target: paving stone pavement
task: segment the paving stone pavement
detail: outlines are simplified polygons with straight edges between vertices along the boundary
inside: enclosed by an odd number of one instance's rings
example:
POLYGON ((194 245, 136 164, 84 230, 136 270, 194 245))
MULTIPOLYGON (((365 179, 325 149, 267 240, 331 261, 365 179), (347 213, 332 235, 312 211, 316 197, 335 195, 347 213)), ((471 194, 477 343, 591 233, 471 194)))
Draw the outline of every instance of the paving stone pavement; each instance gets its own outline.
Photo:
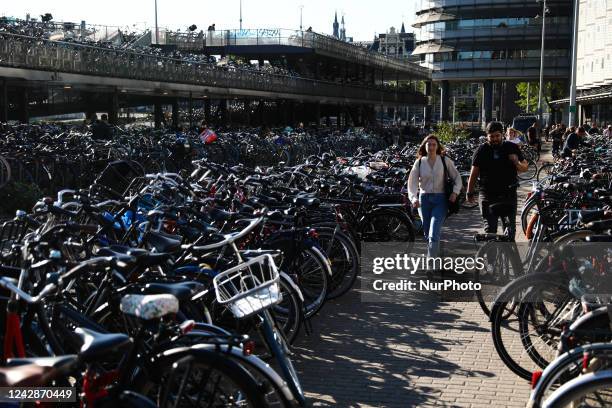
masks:
MULTIPOLYGON (((529 395, 529 384, 508 370, 499 358, 492 344, 489 321, 476 302, 431 302, 407 297, 405 302, 389 303, 362 303, 357 282, 354 290, 338 300, 329 302, 312 322, 314 332, 309 336, 302 336, 295 346, 296 365, 309 402, 314 406, 361 407, 524 407, 529 395)), ((475 210, 464 210, 445 225, 446 238, 450 240, 471 239, 481 226, 479 212, 475 210)))

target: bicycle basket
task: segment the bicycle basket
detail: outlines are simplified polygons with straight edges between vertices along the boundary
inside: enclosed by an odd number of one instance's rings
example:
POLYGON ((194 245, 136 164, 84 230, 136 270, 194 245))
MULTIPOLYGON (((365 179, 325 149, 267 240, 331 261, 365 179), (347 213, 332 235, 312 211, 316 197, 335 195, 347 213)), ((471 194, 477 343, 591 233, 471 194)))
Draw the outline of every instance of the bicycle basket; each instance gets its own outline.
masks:
POLYGON ((0 255, 8 255, 10 252, 13 244, 17 244, 21 242, 28 231, 28 227, 26 223, 22 221, 16 220, 11 220, 2 224, 0 228, 0 255))
POLYGON ((234 316, 239 319, 246 318, 278 303, 282 300, 280 290, 278 270, 271 256, 266 254, 249 260, 223 272, 214 277, 213 281, 218 302, 230 309, 234 316))

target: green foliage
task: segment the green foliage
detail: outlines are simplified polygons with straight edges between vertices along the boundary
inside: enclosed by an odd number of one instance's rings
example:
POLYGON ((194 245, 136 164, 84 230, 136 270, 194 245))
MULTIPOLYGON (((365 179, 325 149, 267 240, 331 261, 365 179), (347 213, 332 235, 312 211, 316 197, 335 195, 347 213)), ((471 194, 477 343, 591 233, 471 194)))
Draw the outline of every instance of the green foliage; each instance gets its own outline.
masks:
POLYGON ((13 215, 19 208, 28 212, 43 195, 42 191, 40 189, 36 184, 31 184, 11 181, 0 190, 0 194, 3 198, 0 202, 0 213, 8 215, 13 215))
POLYGON ((434 133, 443 144, 444 144, 458 140, 464 140, 470 137, 470 133, 468 130, 457 125, 454 125, 450 122, 441 122, 437 124, 436 130, 434 133))
MULTIPOLYGON (((538 100, 539 88, 539 83, 530 83, 529 88, 529 96, 527 90, 528 87, 526 82, 522 82, 515 85, 520 98, 514 102, 525 112, 530 113, 536 113, 538 100), (527 102, 529 99, 529 112, 527 112, 527 102)), ((550 102, 561 97, 564 92, 563 84, 556 82, 546 82, 543 94, 544 102, 550 107, 550 102)))

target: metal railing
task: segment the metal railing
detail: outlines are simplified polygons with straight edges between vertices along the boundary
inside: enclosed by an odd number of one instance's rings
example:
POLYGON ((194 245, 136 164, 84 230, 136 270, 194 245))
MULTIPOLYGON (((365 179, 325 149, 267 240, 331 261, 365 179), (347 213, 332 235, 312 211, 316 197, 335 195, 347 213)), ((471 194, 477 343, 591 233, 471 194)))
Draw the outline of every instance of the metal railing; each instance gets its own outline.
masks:
POLYGON ((377 88, 344 84, 231 68, 221 68, 209 63, 200 63, 146 54, 124 49, 104 48, 42 39, 11 34, 0 34, 0 66, 130 79, 199 85, 218 88, 252 90, 275 94, 279 93, 373 101, 377 103, 392 103, 423 104, 427 101, 422 94, 407 90, 377 88))
POLYGON ((317 53, 328 56, 342 59, 365 65, 375 66, 378 68, 412 73, 415 78, 430 79, 430 71, 416 64, 388 56, 375 51, 328 36, 313 32, 296 30, 276 29, 244 29, 242 30, 228 30, 208 31, 203 33, 203 38, 196 38, 185 33, 166 33, 165 44, 170 45, 176 45, 178 49, 185 50, 191 49, 200 51, 205 47, 247 46, 272 45, 294 46, 313 49, 317 53))

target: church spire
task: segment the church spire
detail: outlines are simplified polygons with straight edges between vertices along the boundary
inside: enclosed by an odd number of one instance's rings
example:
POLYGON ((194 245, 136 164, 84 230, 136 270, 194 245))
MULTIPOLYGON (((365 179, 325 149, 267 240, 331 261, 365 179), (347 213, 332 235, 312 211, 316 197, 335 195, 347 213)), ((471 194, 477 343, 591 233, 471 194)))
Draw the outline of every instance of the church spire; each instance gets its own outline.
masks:
POLYGON ((399 32, 403 34, 406 33, 405 28, 404 22, 402 22, 401 31, 399 32))
POLYGON ((339 25, 337 17, 337 10, 335 13, 335 17, 333 25, 333 36, 337 38, 341 37, 340 36, 339 29, 339 25))

